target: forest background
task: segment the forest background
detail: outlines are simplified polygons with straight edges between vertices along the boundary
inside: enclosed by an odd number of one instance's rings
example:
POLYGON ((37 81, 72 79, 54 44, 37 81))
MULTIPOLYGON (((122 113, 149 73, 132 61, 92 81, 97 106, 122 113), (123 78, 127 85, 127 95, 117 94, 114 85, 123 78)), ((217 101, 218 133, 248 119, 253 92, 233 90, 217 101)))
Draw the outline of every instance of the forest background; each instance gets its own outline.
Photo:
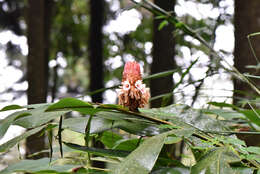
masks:
MULTIPOLYGON (((260 14, 259 10, 260 4, 257 0, 246 2, 242 0, 219 0, 215 1, 207 0, 177 0, 155 0, 153 4, 168 12, 175 20, 183 22, 173 24, 167 19, 173 19, 164 14, 157 14, 144 9, 140 3, 148 1, 91 0, 87 1, 79 0, 75 1, 71 0, 30 0, 26 1, 2 0, 0 4, 0 26, 2 31, 0 35, 1 51, 1 82, 0 91, 1 107, 10 104, 20 104, 20 105, 55 102, 66 97, 72 97, 91 102, 116 104, 116 94, 114 88, 120 84, 123 66, 128 61, 137 60, 143 67, 144 77, 148 77, 147 82, 151 89, 151 108, 163 107, 174 103, 188 105, 202 110, 210 107, 224 107, 228 104, 247 109, 257 106, 257 92, 253 86, 259 86, 258 74, 260 49, 256 46, 260 44, 260 38, 256 35, 260 28, 260 14), (187 28, 176 24, 184 24, 187 28), (251 79, 246 81, 243 77, 251 79), (222 59, 215 55, 221 55, 222 59)), ((45 138, 38 133, 27 138, 22 154, 28 156, 45 149, 48 143, 45 138)), ((259 146, 259 135, 242 137, 248 145, 259 146)), ((13 130, 15 135, 20 134, 18 127, 14 126, 0 141, 2 145, 10 139, 13 130)), ((7 160, 11 153, 5 153, 0 156, 3 161, 3 167, 8 164, 7 160)), ((238 127, 250 130, 259 131, 257 125, 238 127)), ((102 148, 104 144, 94 141, 92 146, 102 148)), ((39 155, 32 157, 36 159, 43 156, 39 155)), ((7 114, 0 117, 3 121, 7 114)), ((175 154, 176 158, 182 158, 175 154)), ((92 164, 98 166, 103 164, 92 164)))

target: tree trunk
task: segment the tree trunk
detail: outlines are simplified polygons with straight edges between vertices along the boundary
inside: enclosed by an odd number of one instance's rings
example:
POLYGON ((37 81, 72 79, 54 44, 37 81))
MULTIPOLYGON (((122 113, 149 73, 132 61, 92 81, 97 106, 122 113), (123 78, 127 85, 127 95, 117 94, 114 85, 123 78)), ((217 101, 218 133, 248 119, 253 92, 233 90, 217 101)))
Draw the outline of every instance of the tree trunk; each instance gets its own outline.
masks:
MULTIPOLYGON (((163 71, 170 70, 176 68, 176 65, 174 60, 175 50, 175 43, 173 35, 174 28, 173 25, 168 25, 159 31, 158 28, 162 20, 161 20, 154 18, 153 29, 154 34, 153 39, 153 60, 151 68, 151 73, 154 74, 163 71)), ((167 77, 151 80, 151 95, 152 97, 163 94, 167 93, 172 92, 173 86, 173 80, 172 76, 167 76, 167 77)), ((174 9, 175 4, 175 0, 154 0, 154 3, 163 9, 167 11, 173 11, 174 9)), ((154 107, 160 107, 162 103, 162 99, 158 99, 151 102, 151 106, 154 107)), ((163 105, 167 105, 172 103, 173 101, 173 97, 172 97, 163 105)))
MULTIPOLYGON (((94 91, 98 89, 104 88, 104 75, 103 68, 104 70, 103 61, 103 35, 102 30, 104 22, 104 0, 90 0, 90 24, 89 41, 88 45, 89 47, 89 51, 90 73, 90 91, 94 91)), ((92 102, 96 102, 101 103, 103 102, 103 96, 102 98, 103 93, 98 93, 93 95, 92 96, 92 102)), ((93 166, 101 168, 105 168, 105 162, 93 161, 93 166)), ((95 141, 94 139, 93 144, 93 146, 99 148, 104 148, 104 145, 99 141, 95 141)))
MULTIPOLYGON (((153 25, 153 48, 152 52, 153 56, 153 60, 151 68, 151 73, 153 74, 168 70, 176 69, 176 64, 174 59, 175 53, 175 41, 173 36, 174 26, 170 24, 163 27, 160 31, 158 28, 162 20, 156 19, 154 16, 153 25)), ((151 92, 152 97, 172 92, 173 86, 174 85, 172 76, 162 77, 164 78, 155 79, 151 80, 150 86, 151 92)), ((154 0, 154 3, 163 9, 167 11, 173 12, 176 1, 174 0, 154 0)), ((173 96, 172 96, 165 99, 161 98, 151 102, 151 107, 158 107, 173 104, 173 96)), ((175 159, 177 159, 176 153, 177 149, 176 145, 166 145, 162 151, 170 156, 175 159)))
MULTIPOLYGON (((28 41, 29 51, 27 63, 27 68, 28 88, 27 92, 28 100, 28 104, 42 103, 46 102, 47 95, 48 89, 48 68, 49 46, 50 20, 51 8, 52 4, 52 0, 29 0, 28 3, 27 23, 28 31, 27 35, 28 41)), ((42 150, 45 148, 45 137, 43 136, 40 137, 40 133, 27 137, 26 144, 26 156, 42 150)), ((39 158, 44 155, 39 155, 32 158, 39 158)))
MULTIPOLYGON (((102 0, 90 0, 90 22, 89 43, 89 50, 90 72, 90 91, 94 91, 96 90, 104 87, 104 82, 103 68, 104 70, 103 61, 103 35, 102 30, 104 19, 104 1, 102 0)), ((94 102, 98 102, 102 103, 103 99, 102 97, 102 93, 98 93, 92 96, 92 101, 94 102)))
MULTIPOLYGON (((235 47, 234 54, 235 60, 234 58, 235 67, 242 73, 248 72, 256 75, 256 71, 251 69, 246 68, 247 65, 256 65, 257 63, 254 57, 247 40, 247 35, 255 32, 259 32, 260 26, 260 10, 259 12, 260 4, 258 0, 245 1, 243 0, 235 0, 235 17, 234 21, 235 31, 235 47)), ((245 83, 237 79, 234 79, 234 90, 239 90, 248 93, 247 95, 243 95, 236 92, 234 94, 234 103, 238 102, 240 97, 246 98, 250 98, 251 94, 255 96, 254 91, 245 83)), ((260 49, 257 48, 260 44, 260 36, 255 36, 257 37, 252 37, 252 44, 255 50, 257 56, 260 56, 260 49)), ((256 84, 260 84, 260 80, 255 80, 256 84)))
MULTIPOLYGON (((247 40, 247 35, 255 32, 259 32, 260 26, 260 5, 259 0, 252 0, 248 1, 242 0, 235 0, 235 16, 234 18, 235 36, 234 63, 236 68, 242 73, 247 72, 251 74, 259 75, 259 72, 253 69, 246 68, 247 65, 255 65, 258 63, 254 57, 247 40)), ((243 98, 248 99, 252 99, 252 96, 257 96, 257 94, 245 83, 237 79, 234 79, 234 89, 233 100, 234 104, 238 104, 238 102, 243 98), (236 91, 241 91, 246 94, 241 94, 241 93, 236 91)), ((260 57, 260 49, 258 48, 260 44, 260 36, 252 37, 252 44, 257 56, 260 57)), ((253 138, 252 142, 259 143, 260 141, 260 136, 253 138)), ((260 85, 260 81, 255 79, 254 78, 254 83, 258 86, 260 85)))

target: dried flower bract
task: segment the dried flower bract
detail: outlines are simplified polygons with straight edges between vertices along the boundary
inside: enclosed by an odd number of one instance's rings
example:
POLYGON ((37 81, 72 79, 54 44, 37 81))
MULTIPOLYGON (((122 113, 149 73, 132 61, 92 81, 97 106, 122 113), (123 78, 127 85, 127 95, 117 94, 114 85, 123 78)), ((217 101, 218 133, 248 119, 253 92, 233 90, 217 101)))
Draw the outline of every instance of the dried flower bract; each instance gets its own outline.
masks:
POLYGON ((138 107, 143 107, 148 103, 150 96, 150 91, 142 81, 141 71, 140 70, 140 66, 137 62, 133 61, 134 62, 128 62, 125 64, 121 86, 116 90, 118 95, 119 103, 121 105, 128 107, 132 111, 137 111, 138 107))

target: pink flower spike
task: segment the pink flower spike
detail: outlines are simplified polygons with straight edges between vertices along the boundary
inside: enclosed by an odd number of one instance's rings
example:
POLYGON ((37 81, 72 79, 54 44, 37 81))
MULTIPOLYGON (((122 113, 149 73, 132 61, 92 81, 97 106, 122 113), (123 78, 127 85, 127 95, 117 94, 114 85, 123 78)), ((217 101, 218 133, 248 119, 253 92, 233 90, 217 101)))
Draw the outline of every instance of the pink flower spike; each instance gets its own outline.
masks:
POLYGON ((137 80, 141 80, 142 78, 141 76, 140 65, 135 61, 131 62, 127 62, 124 67, 123 76, 123 80, 127 80, 126 79, 130 80, 130 83, 137 80))
POLYGON ((129 110, 137 112, 139 107, 143 107, 147 104, 148 104, 150 96, 149 88, 146 88, 145 84, 142 83, 142 78, 140 69, 140 65, 136 62, 135 61, 131 62, 128 62, 125 64, 121 86, 116 90, 118 95, 118 102, 119 104, 124 106, 129 107, 129 110))

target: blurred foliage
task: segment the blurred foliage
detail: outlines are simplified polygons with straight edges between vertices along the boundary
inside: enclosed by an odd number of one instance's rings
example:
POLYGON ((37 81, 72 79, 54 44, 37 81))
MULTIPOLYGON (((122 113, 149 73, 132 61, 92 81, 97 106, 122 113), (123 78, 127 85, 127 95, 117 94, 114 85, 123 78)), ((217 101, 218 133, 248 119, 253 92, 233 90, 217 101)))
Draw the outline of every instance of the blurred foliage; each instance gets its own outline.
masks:
MULTIPOLYGON (((16 111, 0 121, 0 138, 4 136, 11 125, 17 125, 29 129, 21 135, 10 140, 0 146, 0 150, 3 154, 29 136, 37 132, 49 132, 49 152, 51 157, 37 160, 22 160, 2 170, 0 174, 19 172, 42 173, 110 173, 150 173, 154 174, 173 173, 251 173, 260 172, 259 146, 249 146, 242 140, 238 139, 239 135, 249 135, 259 136, 259 110, 255 108, 260 102, 254 95, 255 100, 243 101, 252 108, 245 109, 223 102, 209 102, 206 108, 195 109, 185 104, 193 105, 199 97, 203 98, 203 88, 206 79, 225 73, 231 74, 235 72, 222 65, 223 61, 215 54, 228 57, 232 53, 222 50, 215 53, 213 49, 216 42, 216 31, 219 26, 231 23, 232 17, 226 10, 228 7, 219 4, 223 1, 203 0, 191 0, 192 3, 207 5, 212 9, 218 9, 218 16, 199 19, 187 14, 174 17, 159 13, 152 8, 149 10, 164 20, 160 28, 166 25, 175 25, 176 30, 173 34, 177 44, 176 48, 177 52, 176 58, 178 66, 176 70, 150 76, 146 76, 148 80, 152 78, 159 78, 165 75, 173 75, 178 77, 175 81, 176 85, 171 93, 155 97, 167 97, 173 94, 182 103, 155 109, 140 109, 138 113, 134 113, 118 105, 89 103, 75 98, 66 98, 53 103, 24 106, 12 105, 2 108, 1 112, 14 110, 16 111), (168 145, 182 143, 184 151, 180 151, 180 159, 175 158, 166 150, 168 145), (107 168, 93 168, 89 163, 94 160, 106 162, 107 168), (105 144, 105 149, 93 148, 91 142, 92 138, 105 144), (204 68, 203 77, 198 78, 192 71, 197 68, 204 68), (207 61, 201 61, 198 55, 206 55, 207 61), (191 86, 193 90, 187 94, 184 89, 191 86), (183 48, 188 49, 190 54, 187 58, 183 48), (61 152, 65 157, 60 157, 61 152), (53 138, 50 133, 53 130, 53 138)), ((50 67, 52 68, 50 86, 58 85, 56 99, 66 96, 74 96, 90 94, 86 89, 88 85, 88 74, 89 64, 87 58, 87 46, 89 19, 89 14, 87 2, 82 0, 60 0, 55 2, 54 15, 52 21, 51 34, 50 67), (54 79, 56 73, 59 77, 57 83, 54 79)), ((149 74, 149 67, 152 60, 151 55, 152 25, 151 14, 144 10, 140 4, 135 5, 127 1, 110 0, 106 2, 106 24, 115 19, 124 11, 135 8, 141 16, 140 23, 135 30, 124 33, 104 31, 105 79, 107 87, 115 87, 119 85, 122 71, 122 66, 126 61, 134 59, 142 64, 145 72, 149 74), (119 4, 119 9, 112 8, 114 4, 119 4)), ((26 29, 24 13, 26 1, 5 1, 0 1, 0 18, 4 19, 0 24, 2 30, 10 30, 19 35, 24 34, 26 29), (11 18, 10 23, 6 23, 11 18)), ((25 62, 18 45, 10 42, 2 46, 7 52, 8 61, 13 66, 12 59, 23 62, 16 67, 23 69, 25 62)), ((214 96, 209 96, 208 101, 214 101, 214 96)), ((24 76, 19 82, 25 81, 24 76)), ((223 101, 228 100, 225 95, 223 101)), ((111 88, 101 89, 106 90, 111 88)))
MULTIPOLYGON (((89 85, 89 67, 87 46, 89 19, 89 10, 86 2, 82 0, 75 1, 71 0, 59 0, 54 3, 51 31, 50 60, 50 79, 49 83, 50 89, 50 95, 54 97, 52 100, 67 96, 80 96, 89 94, 87 88, 89 85)), ((143 65, 144 72, 148 74, 150 70, 150 66, 152 59, 151 55, 152 41, 152 15, 146 11, 138 7, 137 9, 140 16, 140 23, 134 31, 122 32, 107 32, 104 28, 104 35, 105 83, 107 87, 119 84, 122 71, 122 66, 126 61, 135 59, 143 65)), ((199 95, 205 93, 202 91, 205 79, 219 73, 223 72, 218 60, 214 59, 210 52, 203 44, 199 44, 188 38, 182 30, 177 30, 172 34, 176 41, 176 59, 179 69, 185 69, 193 62, 196 55, 203 56, 209 55, 207 62, 199 60, 191 69, 201 68, 205 69, 205 73, 198 79, 189 72, 183 80, 181 85, 173 91, 178 101, 193 105, 196 101, 199 95), (181 91, 182 87, 195 88, 192 93, 186 94, 181 91), (190 53, 189 57, 184 57, 183 49, 188 49, 190 53)), ((232 16, 226 12, 227 6, 220 5, 222 1, 198 0, 193 0, 191 3, 206 5, 213 10, 218 9, 219 15, 214 18, 210 17, 198 19, 188 14, 180 15, 176 14, 178 19, 182 21, 193 29, 207 42, 214 48, 216 29, 220 26, 231 22, 232 16)), ((2 11, 0 15, 4 19, 9 19, 3 21, 0 27, 4 30, 8 29, 19 35, 26 33, 26 1, 3 1, 0 3, 2 11), (7 25, 4 21, 9 21, 14 18, 13 22, 7 25)), ((105 3, 105 7, 106 19, 105 28, 110 25, 112 21, 128 10, 133 10, 134 4, 126 0, 124 1, 112 0, 105 3)), ((21 68, 25 72, 25 66, 26 62, 24 57, 21 53, 21 48, 13 43, 9 42, 4 46, 7 53, 7 58, 11 65, 18 65, 17 68, 21 68), (20 61, 22 63, 12 63, 12 59, 20 61)), ((26 78, 26 72, 18 82, 19 83, 24 82, 26 78)), ((178 71, 175 76, 182 76, 183 71, 178 71)), ((9 92, 16 92, 10 86, 9 92)), ((226 55, 230 55, 232 53, 221 52, 226 55)), ((164 22, 165 26, 170 24, 164 22)), ((175 83, 179 81, 174 79, 175 83)))

